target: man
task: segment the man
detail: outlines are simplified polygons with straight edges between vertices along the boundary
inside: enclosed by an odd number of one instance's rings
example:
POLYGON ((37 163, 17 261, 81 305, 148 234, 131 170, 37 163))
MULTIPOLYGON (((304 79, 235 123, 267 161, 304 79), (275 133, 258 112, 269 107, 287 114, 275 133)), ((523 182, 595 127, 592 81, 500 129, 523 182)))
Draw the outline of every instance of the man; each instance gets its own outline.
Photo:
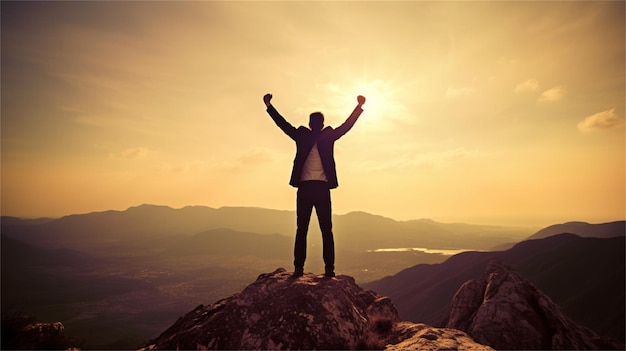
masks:
POLYGON ((348 132, 353 126, 363 111, 362 106, 366 99, 362 96, 357 97, 358 104, 345 122, 337 128, 328 127, 324 128, 324 117, 322 113, 315 112, 310 115, 309 128, 302 126, 295 128, 281 116, 271 103, 272 95, 267 93, 263 98, 268 113, 280 129, 296 142, 296 154, 289 184, 297 188, 297 226, 294 250, 294 277, 298 277, 303 275, 306 256, 308 228, 313 207, 315 207, 323 240, 323 257, 325 265, 325 277, 335 277, 334 264, 335 260, 330 190, 338 186, 334 156, 334 142, 348 132))

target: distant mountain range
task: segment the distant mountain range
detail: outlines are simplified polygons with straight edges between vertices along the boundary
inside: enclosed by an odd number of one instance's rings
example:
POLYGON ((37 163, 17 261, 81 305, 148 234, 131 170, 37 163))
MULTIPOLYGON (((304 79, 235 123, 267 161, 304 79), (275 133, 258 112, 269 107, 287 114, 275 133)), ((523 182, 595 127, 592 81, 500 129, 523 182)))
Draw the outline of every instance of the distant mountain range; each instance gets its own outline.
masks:
MULTIPOLYGON (((257 235, 267 235, 276 245, 259 244, 257 252, 246 252, 267 258, 271 256, 291 267, 296 212, 244 207, 224 207, 217 209, 200 206, 192 206, 176 209, 165 206, 142 205, 122 211, 109 211, 72 215, 56 219, 41 219, 29 220, 2 216, 2 235, 36 246, 47 248, 66 248, 80 251, 97 257, 130 257, 149 254, 153 257, 177 250, 178 255, 211 254, 218 252, 232 252, 232 243, 235 237, 249 236, 243 242, 258 242, 263 239, 257 235), (202 241, 211 231, 220 233, 202 241), (187 245, 187 249, 181 249, 180 245, 187 245)), ((534 232, 534 228, 493 226, 456 223, 440 223, 427 219, 407 221, 399 221, 362 212, 353 212, 333 217, 338 270, 355 277, 359 282, 377 279, 418 263, 432 263, 444 261, 448 256, 413 251, 399 252, 373 252, 378 249, 397 248, 414 248, 476 250, 488 250, 495 246, 524 239, 534 232)), ((306 268, 314 270, 323 265, 321 258, 321 235, 314 219, 310 227, 309 241, 310 252, 306 268)))
MULTIPOLYGON (((449 303, 457 290, 465 281, 478 278, 490 260, 499 259, 509 264, 523 276, 533 282, 564 309, 567 314, 579 323, 592 329, 602 335, 606 335, 624 341, 625 279, 625 245, 623 233, 618 232, 611 233, 612 238, 585 238, 572 234, 561 234, 541 239, 523 241, 507 251, 489 252, 465 252, 454 256, 439 264, 420 264, 380 280, 363 284, 364 287, 390 297, 400 312, 402 318, 415 322, 421 322, 437 326, 442 325, 448 312, 449 303)), ((612 227, 621 230, 623 223, 612 227)), ((603 229, 595 232, 607 233, 603 229)))
POLYGON ((566 223, 553 225, 540 230, 536 233, 527 239, 539 239, 563 233, 575 234, 584 237, 607 238, 626 236, 626 221, 616 221, 614 222, 595 224, 591 224, 584 222, 568 222, 566 223))
MULTIPOLYGON (((242 289, 260 274, 280 267, 291 268, 296 212, 257 208, 227 207, 217 209, 196 206, 177 209, 163 206, 143 205, 120 211, 108 211, 74 215, 56 219, 27 219, 1 217, 2 310, 16 306, 43 320, 62 320, 69 335, 88 340, 87 348, 132 348, 162 330, 184 312, 201 303, 211 303, 242 289)), ((623 293, 623 221, 605 225, 572 225, 568 223, 536 232, 536 228, 510 227, 437 222, 430 220, 399 221, 362 212, 333 216, 337 258, 337 272, 355 277, 358 283, 375 281, 366 285, 378 292, 392 297, 404 319, 439 323, 455 290, 464 282, 480 275, 488 257, 499 256, 521 274, 525 274, 558 303, 568 307, 576 321, 596 328, 601 315, 608 316, 597 331, 601 334, 620 324, 605 306, 612 303, 614 309, 624 305, 613 295, 623 293), (549 230, 604 237, 618 236, 621 229, 621 238, 585 239, 573 236, 559 236, 523 242, 508 251, 482 252, 507 243, 517 243, 534 235, 544 235, 549 230), (418 248, 472 250, 452 257, 409 250, 375 252, 386 248, 418 248), (613 250, 621 249, 621 259, 613 250)), ((306 272, 314 272, 323 268, 319 230, 312 219, 306 272)))
MULTIPOLYGON (((172 236, 191 235, 214 229, 227 228, 237 231, 264 234, 280 234, 292 238, 295 232, 296 212, 246 207, 224 207, 217 209, 200 206, 192 206, 176 209, 164 206, 142 205, 122 211, 108 211, 66 216, 58 219, 25 220, 13 217, 2 217, 2 233, 24 241, 52 246, 85 249, 101 248, 108 244, 112 245, 121 241, 128 243, 172 236)), ((335 215, 333 221, 336 245, 356 251, 402 247, 425 247, 430 248, 487 250, 497 245, 522 240, 534 231, 528 228, 452 223, 439 223, 428 219, 401 221, 362 212, 352 212, 344 215, 335 215)), ((311 229, 311 239, 319 241, 319 230, 312 220, 311 229)))

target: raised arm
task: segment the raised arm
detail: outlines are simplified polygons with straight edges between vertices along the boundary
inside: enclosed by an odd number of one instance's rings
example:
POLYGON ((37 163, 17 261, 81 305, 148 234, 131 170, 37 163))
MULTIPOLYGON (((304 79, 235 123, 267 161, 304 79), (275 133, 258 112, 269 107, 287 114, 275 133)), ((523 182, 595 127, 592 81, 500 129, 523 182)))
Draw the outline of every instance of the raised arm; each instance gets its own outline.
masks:
POLYGON ((334 130, 336 134, 335 136, 336 140, 345 134, 353 127, 360 115, 363 111, 362 106, 365 102, 366 98, 360 95, 356 98, 358 103, 357 105, 351 114, 345 122, 334 130))
POLYGON ((264 95, 263 100, 267 108, 266 110, 270 116, 279 128, 286 134, 291 138, 295 140, 297 129, 288 122, 280 114, 274 107, 271 103, 272 95, 268 93, 264 95))

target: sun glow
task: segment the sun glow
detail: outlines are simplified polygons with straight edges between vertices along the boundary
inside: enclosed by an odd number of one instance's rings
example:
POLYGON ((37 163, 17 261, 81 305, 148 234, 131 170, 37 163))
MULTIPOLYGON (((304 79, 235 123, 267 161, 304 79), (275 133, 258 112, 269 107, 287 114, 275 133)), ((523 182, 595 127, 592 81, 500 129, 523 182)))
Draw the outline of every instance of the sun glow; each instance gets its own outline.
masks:
POLYGON ((365 108, 370 116, 379 116, 379 118, 386 114, 389 108, 392 104, 393 97, 391 93, 391 89, 388 83, 378 79, 376 80, 356 83, 354 90, 358 95, 362 95, 366 98, 366 102, 364 105, 364 110, 365 108))
POLYGON ((398 88, 394 82, 378 79, 361 81, 355 83, 353 89, 348 89, 351 100, 356 100, 356 95, 363 95, 366 99, 363 109, 367 113, 363 116, 379 128, 386 124, 392 120, 401 118, 406 111, 406 107, 403 101, 403 90, 398 88))
MULTIPOLYGON (((379 130, 384 125, 389 125, 393 120, 406 119, 408 107, 407 103, 409 90, 415 95, 415 85, 413 81, 402 81, 374 78, 369 79, 359 78, 322 83, 317 85, 318 90, 316 93, 324 97, 321 101, 316 100, 301 108, 301 112, 319 109, 327 112, 328 116, 341 116, 349 112, 357 102, 357 96, 361 95, 366 98, 363 108, 365 112, 361 118, 370 121, 361 128, 373 127, 379 130)), ((336 120, 329 120, 330 124, 343 122, 340 117, 336 120)))

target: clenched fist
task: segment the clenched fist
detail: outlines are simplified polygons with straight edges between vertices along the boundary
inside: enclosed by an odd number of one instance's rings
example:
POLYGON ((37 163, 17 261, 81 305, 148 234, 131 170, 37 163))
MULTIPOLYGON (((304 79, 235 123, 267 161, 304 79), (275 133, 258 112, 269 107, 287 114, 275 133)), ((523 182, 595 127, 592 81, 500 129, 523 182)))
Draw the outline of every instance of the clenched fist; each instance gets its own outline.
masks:
POLYGON ((360 95, 358 97, 357 95, 357 100, 359 105, 363 105, 365 103, 366 99, 364 96, 360 95))
POLYGON ((264 95, 263 100, 267 107, 268 105, 269 107, 272 98, 272 94, 269 93, 264 95))

